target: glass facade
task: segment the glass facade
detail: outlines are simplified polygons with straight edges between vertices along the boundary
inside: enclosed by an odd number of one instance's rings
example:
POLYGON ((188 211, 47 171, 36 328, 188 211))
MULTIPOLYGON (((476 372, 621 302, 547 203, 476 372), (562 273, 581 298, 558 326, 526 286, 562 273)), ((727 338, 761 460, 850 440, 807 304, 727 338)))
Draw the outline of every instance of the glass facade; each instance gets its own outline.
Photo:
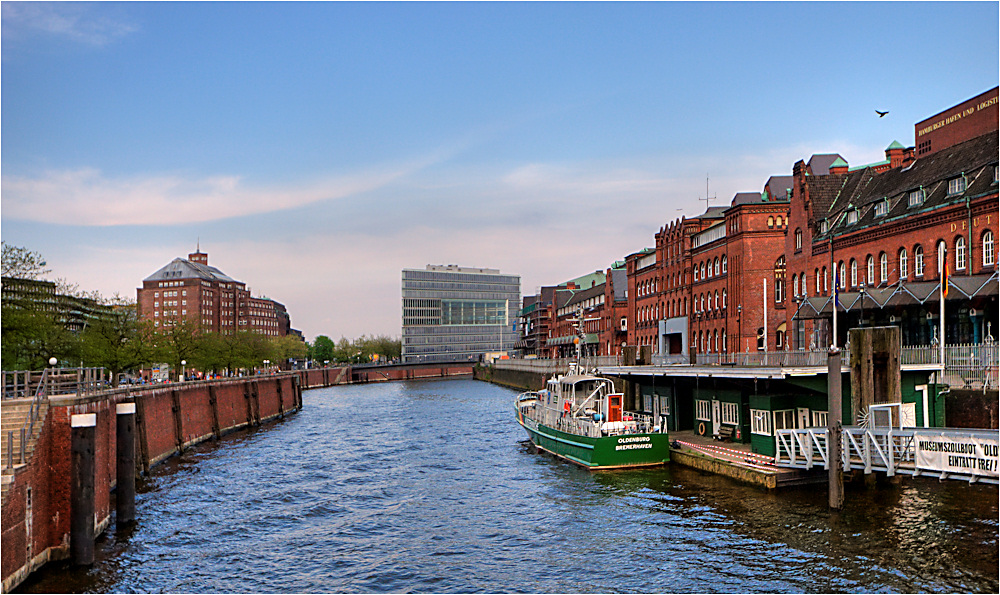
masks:
POLYGON ((404 362, 433 361, 460 361, 477 360, 485 352, 509 352, 519 337, 516 327, 517 313, 520 307, 520 276, 502 274, 497 270, 428 265, 425 270, 407 269, 402 270, 402 356, 404 362))

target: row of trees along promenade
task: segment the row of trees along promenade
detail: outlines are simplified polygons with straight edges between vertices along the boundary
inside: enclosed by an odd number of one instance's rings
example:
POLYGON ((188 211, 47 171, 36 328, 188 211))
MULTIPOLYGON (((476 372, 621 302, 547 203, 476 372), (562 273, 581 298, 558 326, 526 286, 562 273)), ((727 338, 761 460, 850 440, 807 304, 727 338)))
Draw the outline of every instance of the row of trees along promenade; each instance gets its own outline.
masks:
POLYGON ((3 296, 2 301, 2 366, 4 370, 43 369, 53 356, 64 366, 106 368, 113 378, 123 373, 134 373, 160 363, 168 363, 174 371, 183 369, 219 374, 258 369, 267 362, 274 367, 288 368, 290 360, 311 360, 317 363, 388 361, 399 357, 400 341, 386 337, 363 337, 353 340, 342 338, 336 343, 322 334, 310 345, 297 336, 270 337, 246 331, 229 334, 202 332, 197 323, 183 318, 165 328, 155 328, 150 321, 140 319, 134 300, 117 295, 106 299, 96 292, 84 292, 64 279, 46 280, 49 271, 41 254, 3 242, 2 257, 3 296))

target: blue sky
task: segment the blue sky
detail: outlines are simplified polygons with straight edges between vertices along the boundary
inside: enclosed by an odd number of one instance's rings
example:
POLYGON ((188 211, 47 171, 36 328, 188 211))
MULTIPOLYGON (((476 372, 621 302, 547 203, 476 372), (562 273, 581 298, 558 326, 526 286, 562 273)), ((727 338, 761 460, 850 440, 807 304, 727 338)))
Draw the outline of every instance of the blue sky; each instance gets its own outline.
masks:
POLYGON ((495 268, 522 276, 522 293, 598 270, 652 243, 653 233, 670 220, 703 212, 706 174, 715 205, 727 204, 737 192, 761 190, 769 175, 789 175, 794 162, 815 153, 838 152, 853 166, 880 160, 891 141, 913 145, 913 124, 999 84, 998 3, 402 3, 2 3, 2 205, 0 225, 4 241, 44 253, 52 272, 87 289, 132 296, 143 278, 200 243, 213 264, 259 293, 283 302, 306 337, 400 333, 400 271, 432 263, 495 268))

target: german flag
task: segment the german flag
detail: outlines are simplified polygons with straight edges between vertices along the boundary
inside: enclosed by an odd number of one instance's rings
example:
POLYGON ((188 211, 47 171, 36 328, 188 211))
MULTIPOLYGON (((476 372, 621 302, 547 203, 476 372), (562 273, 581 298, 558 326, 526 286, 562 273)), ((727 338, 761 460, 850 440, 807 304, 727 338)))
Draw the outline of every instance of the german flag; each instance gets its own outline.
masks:
POLYGON ((949 290, 949 267, 946 262, 942 274, 942 297, 947 298, 949 290))

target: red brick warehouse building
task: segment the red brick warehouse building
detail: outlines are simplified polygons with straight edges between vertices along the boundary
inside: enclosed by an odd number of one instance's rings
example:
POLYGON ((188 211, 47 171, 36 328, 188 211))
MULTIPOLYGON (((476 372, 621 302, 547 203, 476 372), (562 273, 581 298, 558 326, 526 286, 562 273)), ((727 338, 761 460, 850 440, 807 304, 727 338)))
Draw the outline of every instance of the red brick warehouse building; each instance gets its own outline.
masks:
POLYGON ((284 305, 269 298, 252 296, 244 282, 233 279, 208 263, 208 255, 199 251, 189 254, 187 259, 177 258, 143 280, 143 286, 137 289, 137 302, 140 319, 151 321, 157 329, 170 328, 183 319, 205 331, 231 335, 242 330, 270 336, 302 335, 291 327, 290 317, 284 305))

